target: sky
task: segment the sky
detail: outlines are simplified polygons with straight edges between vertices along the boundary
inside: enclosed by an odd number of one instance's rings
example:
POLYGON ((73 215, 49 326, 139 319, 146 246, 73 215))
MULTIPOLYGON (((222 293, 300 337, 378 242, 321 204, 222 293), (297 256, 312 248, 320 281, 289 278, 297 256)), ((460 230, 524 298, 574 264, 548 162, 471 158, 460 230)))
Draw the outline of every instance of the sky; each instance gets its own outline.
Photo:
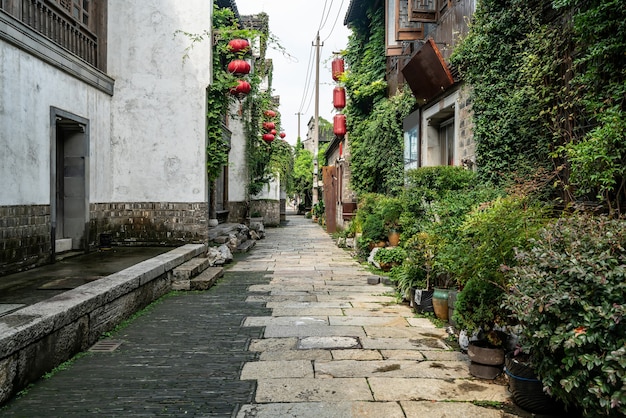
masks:
POLYGON ((240 15, 252 15, 264 12, 269 16, 270 31, 290 56, 285 56, 279 51, 271 48, 266 55, 273 60, 274 69, 272 86, 274 95, 280 96, 281 126, 286 135, 285 139, 291 144, 295 144, 298 136, 298 114, 300 111, 300 135, 302 140, 306 138, 307 124, 314 115, 315 108, 314 95, 315 70, 314 66, 315 58, 313 45, 318 31, 323 45, 320 50, 320 84, 319 113, 321 117, 331 122, 335 112, 332 102, 332 91, 336 84, 331 77, 331 62, 334 52, 345 50, 350 32, 343 23, 350 0, 235 0, 240 15), (307 99, 302 101, 309 78, 307 99))

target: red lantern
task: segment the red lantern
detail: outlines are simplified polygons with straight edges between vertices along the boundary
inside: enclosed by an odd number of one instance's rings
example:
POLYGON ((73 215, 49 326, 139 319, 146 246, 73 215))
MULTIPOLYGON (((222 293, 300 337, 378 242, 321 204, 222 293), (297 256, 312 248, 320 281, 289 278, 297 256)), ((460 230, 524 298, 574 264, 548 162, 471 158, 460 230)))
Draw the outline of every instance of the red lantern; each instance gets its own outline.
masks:
POLYGON ((248 50, 250 46, 248 40, 244 39, 234 39, 228 42, 228 49, 232 52, 244 52, 248 50))
POLYGON ((270 134, 275 135, 277 134, 277 130, 276 129, 272 129, 270 132, 270 134))
POLYGON ((285 132, 282 132, 278 135, 282 138, 285 138, 286 136, 285 132))
POLYGON ((266 110, 265 112, 264 110, 264 115, 269 118, 273 118, 277 115, 275 111, 271 110, 266 110))
POLYGON ((250 71, 251 67, 249 63, 247 61, 237 59, 239 60, 234 60, 229 63, 227 68, 229 73, 238 74, 248 74, 250 71))
POLYGON ((338 109, 343 109, 346 105, 346 100, 345 89, 342 87, 335 87, 333 91, 333 103, 335 108, 338 109))
POLYGON ((346 127, 346 116, 343 114, 337 114, 334 116, 333 125, 333 131, 335 135, 339 136, 343 136, 345 135, 347 130, 346 127))
POLYGON ((242 80, 238 80, 237 82, 237 86, 233 87, 230 89, 230 93, 234 95, 245 95, 251 92, 251 84, 246 81, 242 80))
POLYGON ((263 128, 267 131, 271 131, 269 130, 275 129, 275 123, 273 122, 263 122, 263 128))
POLYGON ((344 72, 344 60, 341 58, 334 58, 331 65, 332 71, 332 76, 333 80, 338 81, 340 77, 344 72))
POLYGON ((275 138, 275 136, 269 133, 267 133, 262 136, 262 139, 267 142, 272 142, 275 138))

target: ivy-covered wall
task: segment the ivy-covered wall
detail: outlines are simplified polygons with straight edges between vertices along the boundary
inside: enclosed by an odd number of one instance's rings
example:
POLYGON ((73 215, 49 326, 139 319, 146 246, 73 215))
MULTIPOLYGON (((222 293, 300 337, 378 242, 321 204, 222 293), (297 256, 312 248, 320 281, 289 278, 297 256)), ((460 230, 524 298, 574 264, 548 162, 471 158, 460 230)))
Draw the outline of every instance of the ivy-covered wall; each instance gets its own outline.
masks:
POLYGON ((402 120, 413 108, 415 101, 410 92, 401 92, 390 98, 386 97, 388 87, 385 78, 386 67, 384 13, 381 2, 368 0, 361 6, 367 11, 364 18, 355 20, 350 23, 351 33, 345 55, 348 70, 343 79, 349 99, 345 110, 352 157, 351 162, 352 187, 358 194, 370 192, 393 194, 399 191, 403 184, 403 137, 402 120))
POLYGON ((622 0, 481 0, 478 4, 470 32, 451 58, 460 68, 464 80, 472 86, 472 94, 478 169, 481 179, 498 181, 515 172, 533 172, 540 168, 551 172, 560 195, 566 200, 595 200, 603 203, 613 212, 622 212, 626 198, 626 14, 622 0))

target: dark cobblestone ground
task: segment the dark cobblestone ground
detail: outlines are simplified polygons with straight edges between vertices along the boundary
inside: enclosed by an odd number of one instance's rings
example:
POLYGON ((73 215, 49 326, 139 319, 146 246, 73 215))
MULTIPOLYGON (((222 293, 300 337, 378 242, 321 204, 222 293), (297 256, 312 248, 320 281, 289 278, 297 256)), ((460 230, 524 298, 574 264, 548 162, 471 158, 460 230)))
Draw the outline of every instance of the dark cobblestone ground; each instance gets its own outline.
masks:
POLYGON ((245 302, 248 285, 268 283, 267 272, 227 272, 216 286, 205 292, 181 293, 165 298, 122 330, 112 335, 110 339, 123 341, 122 345, 112 353, 91 353, 78 359, 66 370, 60 371, 50 379, 42 379, 29 389, 26 395, 13 400, 0 410, 1 417, 72 417, 105 416, 109 417, 146 416, 230 417, 235 415, 240 405, 253 401, 256 382, 238 380, 243 363, 254 360, 259 353, 247 352, 249 339, 262 337, 263 327, 241 327, 246 316, 264 316, 272 313, 260 303, 245 302))

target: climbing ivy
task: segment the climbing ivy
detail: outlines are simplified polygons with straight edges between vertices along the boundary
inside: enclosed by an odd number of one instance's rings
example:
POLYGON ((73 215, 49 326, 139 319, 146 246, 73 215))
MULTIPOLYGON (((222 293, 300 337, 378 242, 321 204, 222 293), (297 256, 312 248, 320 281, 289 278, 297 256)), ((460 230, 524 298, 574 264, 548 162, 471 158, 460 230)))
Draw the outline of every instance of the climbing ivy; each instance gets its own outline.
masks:
POLYGON ((367 1, 366 19, 353 21, 351 25, 352 32, 344 55, 348 69, 341 80, 345 85, 349 100, 345 111, 347 119, 351 151, 351 166, 352 186, 358 194, 370 192, 392 194, 399 191, 403 183, 403 136, 402 119, 410 113, 415 104, 414 98, 408 91, 387 99, 387 84, 385 80, 386 59, 385 52, 384 17, 380 2, 367 1))
POLYGON ((626 199, 626 65, 626 11, 621 0, 480 0, 468 36, 460 43, 452 57, 452 63, 459 67, 464 80, 472 87, 477 162, 481 179, 499 181, 512 172, 550 168, 558 177, 557 185, 563 198, 603 201, 612 212, 620 213, 626 199))
MULTIPOLYGON (((272 174, 281 174, 281 180, 290 183, 292 174, 289 168, 293 163, 293 157, 288 150, 289 146, 285 141, 264 142, 261 138, 262 134, 263 112, 276 107, 270 91, 262 91, 260 87, 265 79, 271 85, 271 64, 265 58, 266 46, 270 46, 288 55, 278 41, 269 31, 269 19, 266 13, 255 15, 255 29, 242 29, 240 23, 231 9, 215 5, 213 11, 212 30, 197 34, 177 31, 191 39, 191 44, 187 49, 187 54, 197 42, 213 42, 213 80, 207 91, 207 124, 208 128, 207 163, 207 172, 210 185, 217 179, 228 162, 229 146, 223 139, 223 126, 227 118, 241 118, 244 122, 244 133, 246 140, 246 158, 249 181, 247 187, 249 195, 256 195, 272 180, 272 174), (230 60, 247 58, 246 51, 235 53, 229 50, 228 41, 237 38, 258 40, 260 58, 253 59, 254 71, 245 77, 251 86, 251 92, 245 97, 237 97, 230 94, 230 89, 236 86, 238 78, 226 70, 230 60), (234 114, 229 114, 231 109, 238 109, 234 114)), ((280 114, 272 121, 276 123, 276 129, 280 132, 280 114)))
POLYGON ((351 144, 352 158, 351 162, 353 186, 358 193, 366 193, 370 192, 395 195, 402 189, 403 183, 404 162, 403 157, 403 130, 402 121, 411 111, 415 103, 415 98, 408 89, 391 98, 378 101, 370 115, 362 121, 361 125, 353 129, 351 137, 351 144))

